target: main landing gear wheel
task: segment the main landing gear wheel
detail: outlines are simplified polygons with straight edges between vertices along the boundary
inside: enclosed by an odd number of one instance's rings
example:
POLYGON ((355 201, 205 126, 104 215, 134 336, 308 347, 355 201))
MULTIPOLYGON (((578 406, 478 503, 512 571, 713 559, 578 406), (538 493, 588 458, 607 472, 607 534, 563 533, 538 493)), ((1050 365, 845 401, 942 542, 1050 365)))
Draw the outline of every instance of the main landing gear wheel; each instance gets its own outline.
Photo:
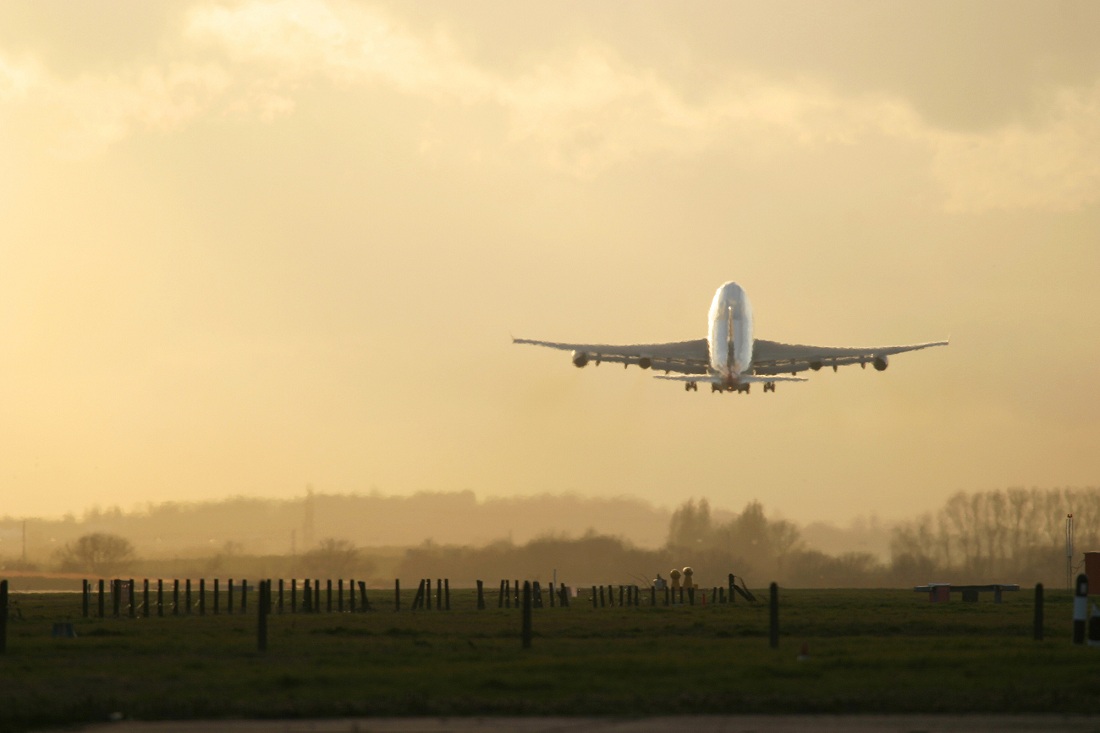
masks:
POLYGON ((765 393, 770 392, 775 392, 776 386, 774 382, 768 382, 764 384, 763 390, 765 393))
POLYGON ((685 382, 685 391, 697 391, 698 387, 696 382, 685 382))

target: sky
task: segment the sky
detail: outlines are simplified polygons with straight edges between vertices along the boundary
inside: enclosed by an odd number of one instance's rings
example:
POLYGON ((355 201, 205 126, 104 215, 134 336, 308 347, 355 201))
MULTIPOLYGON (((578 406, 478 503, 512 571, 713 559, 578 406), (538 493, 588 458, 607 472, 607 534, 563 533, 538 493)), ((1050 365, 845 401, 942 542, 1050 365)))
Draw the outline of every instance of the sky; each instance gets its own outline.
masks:
POLYGON ((670 508, 694 497, 734 511, 757 499, 769 513, 797 521, 903 520, 937 508, 950 494, 1018 486, 1093 486, 1100 483, 1100 287, 1100 4, 1092 2, 646 2, 353 2, 342 0, 11 2, 0 5, 0 516, 55 516, 100 507, 245 496, 289 498, 305 494, 473 490, 480 497, 552 493, 636 497, 670 508), (688 392, 638 369, 573 367, 566 353, 511 344, 512 336, 559 341, 630 343, 702 338, 714 289, 734 279, 750 294, 758 338, 823 345, 889 345, 951 338, 951 346, 897 356, 884 373, 850 367, 747 396, 688 392))

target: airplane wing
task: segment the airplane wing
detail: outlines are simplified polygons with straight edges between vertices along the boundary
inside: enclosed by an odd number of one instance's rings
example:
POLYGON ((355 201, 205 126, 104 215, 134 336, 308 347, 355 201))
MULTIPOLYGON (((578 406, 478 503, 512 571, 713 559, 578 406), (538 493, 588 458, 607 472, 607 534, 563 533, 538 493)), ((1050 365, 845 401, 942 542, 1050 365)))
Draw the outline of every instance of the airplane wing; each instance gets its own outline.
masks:
POLYGON ((582 367, 591 362, 598 364, 606 362, 638 365, 643 368, 683 374, 707 374, 709 369, 709 353, 706 339, 667 343, 623 345, 557 343, 518 338, 513 338, 513 343, 534 345, 573 352, 572 359, 575 366, 582 367))
POLYGON ((826 347, 781 343, 756 338, 753 349, 753 373, 758 375, 791 374, 809 369, 817 370, 824 366, 836 367, 853 364, 864 366, 869 363, 880 371, 887 368, 888 356, 931 347, 947 345, 948 341, 941 341, 899 346, 869 347, 826 347))

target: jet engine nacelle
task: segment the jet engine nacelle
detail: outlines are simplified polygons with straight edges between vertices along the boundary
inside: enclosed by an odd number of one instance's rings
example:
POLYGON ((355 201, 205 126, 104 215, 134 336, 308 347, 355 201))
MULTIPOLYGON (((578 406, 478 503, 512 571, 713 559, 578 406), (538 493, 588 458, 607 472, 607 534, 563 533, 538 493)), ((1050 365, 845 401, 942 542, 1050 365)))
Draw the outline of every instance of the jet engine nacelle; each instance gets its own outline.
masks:
POLYGON ((883 371, 887 369, 889 363, 887 356, 883 355, 884 356, 878 356, 874 358, 873 363, 874 368, 878 371, 883 371))
POLYGON ((585 352, 574 351, 572 354, 572 362, 576 367, 581 368, 586 366, 589 360, 589 355, 585 352))

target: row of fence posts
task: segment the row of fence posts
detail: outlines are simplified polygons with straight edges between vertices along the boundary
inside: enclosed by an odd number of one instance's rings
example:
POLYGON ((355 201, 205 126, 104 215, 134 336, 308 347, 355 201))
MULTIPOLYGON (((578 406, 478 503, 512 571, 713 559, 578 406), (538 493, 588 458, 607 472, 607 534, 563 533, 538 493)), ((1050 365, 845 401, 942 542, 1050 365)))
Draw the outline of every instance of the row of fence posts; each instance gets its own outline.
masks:
MULTIPOLYGON (((1100 610, 1095 608, 1091 618, 1087 618, 1088 588, 1087 576, 1078 575, 1075 591, 1073 623, 1073 643, 1082 645, 1087 637, 1090 646, 1100 645, 1100 610)), ((514 585, 516 605, 523 608, 521 637, 523 648, 530 648, 532 632, 531 609, 541 606, 541 590, 538 582, 524 581, 521 604, 518 579, 514 585)), ((258 648, 262 653, 267 647, 267 616, 272 610, 272 580, 262 580, 259 585, 258 616, 258 648)), ((779 647, 779 616, 778 585, 774 582, 769 585, 769 643, 771 648, 779 647)), ((9 582, 3 579, 0 583, 0 654, 6 653, 6 635, 9 612, 9 582)), ((1044 590, 1041 582, 1035 585, 1034 606, 1034 640, 1043 640, 1044 610, 1044 590)), ((306 580, 303 589, 303 611, 317 611, 320 607, 319 582, 306 580)), ((424 608, 430 608, 431 579, 421 579, 417 597, 424 608)), ((568 606, 568 589, 563 583, 556 592, 552 582, 549 587, 550 606, 554 605, 555 596, 559 596, 562 607, 568 606)), ((114 616, 119 616, 123 582, 115 579, 112 583, 114 616)), ((513 598, 513 585, 502 579, 498 603, 510 605, 513 598)), ((637 606, 638 586, 620 586, 620 606, 628 598, 637 606), (633 588, 632 595, 624 597, 622 588, 633 588)), ((445 607, 449 611, 449 581, 437 582, 437 610, 442 596, 445 607)), ((83 609, 85 618, 89 616, 89 598, 91 585, 86 579, 83 583, 83 609)), ((98 599, 99 617, 104 615, 104 581, 100 579, 98 599)), ((364 582, 359 582, 362 610, 370 609, 364 582)), ((135 615, 134 582, 129 580, 129 613, 135 615)), ((482 580, 477 580, 478 610, 485 609, 482 580)), ((297 583, 291 580, 291 611, 297 611, 297 583)), ((158 579, 158 615, 163 615, 163 581, 158 579)), ((143 592, 145 617, 149 611, 149 581, 145 579, 143 592)), ((247 609, 247 582, 241 582, 241 613, 247 609)), ((205 583, 200 579, 199 590, 200 614, 205 610, 205 583)), ((174 613, 178 614, 179 584, 178 580, 173 582, 174 613)), ((284 581, 280 579, 277 609, 283 610, 284 581)), ((395 610, 400 610, 400 582, 395 579, 395 610)), ((343 581, 338 581, 338 609, 343 611, 343 581)), ((214 580, 214 613, 218 612, 218 596, 219 580, 214 580)), ((232 614, 233 581, 230 579, 227 609, 232 614)), ((328 580, 328 611, 332 610, 332 582, 328 580)), ((350 610, 355 611, 355 588, 351 585, 350 610)), ((185 595, 190 609, 190 580, 185 583, 185 595)), ((735 589, 734 576, 730 575, 730 587, 735 589)), ((651 605, 656 605, 656 597, 651 595, 651 605)), ((597 594, 593 585, 593 604, 597 594)), ((752 598, 746 589, 742 594, 752 598)), ((417 599, 412 606, 417 609, 417 599)))
MULTIPOLYGON (((111 610, 114 617, 122 616, 124 607, 129 618, 137 617, 139 609, 143 617, 149 617, 155 607, 157 616, 164 617, 166 604, 171 607, 171 615, 192 614, 196 608, 199 615, 205 615, 207 608, 207 585, 205 579, 199 579, 197 589, 193 589, 192 581, 175 579, 171 583, 169 604, 165 602, 165 584, 163 579, 157 579, 154 591, 148 579, 143 579, 140 604, 136 596, 136 581, 113 579, 110 583, 111 610)), ((277 600, 274 605, 278 613, 283 613, 288 605, 290 613, 307 612, 320 612, 322 608, 321 580, 304 579, 299 599, 298 579, 291 579, 288 588, 284 580, 279 578, 277 600), (289 589, 289 602, 285 599, 289 589)), ((219 579, 212 579, 212 614, 221 614, 221 602, 224 595, 226 614, 233 615, 239 586, 239 613, 247 613, 249 586, 244 579, 236 586, 230 578, 223 594, 219 579)), ((101 578, 98 582, 98 592, 93 591, 93 583, 85 579, 82 583, 82 613, 85 618, 91 617, 92 595, 96 595, 97 617, 106 617, 107 582, 101 578)), ((350 580, 348 584, 348 608, 351 612, 372 610, 365 582, 350 580)), ((343 612, 345 608, 345 581, 339 578, 335 588, 336 611, 343 612)), ((325 582, 325 608, 329 613, 334 610, 334 588, 332 579, 325 582)))

